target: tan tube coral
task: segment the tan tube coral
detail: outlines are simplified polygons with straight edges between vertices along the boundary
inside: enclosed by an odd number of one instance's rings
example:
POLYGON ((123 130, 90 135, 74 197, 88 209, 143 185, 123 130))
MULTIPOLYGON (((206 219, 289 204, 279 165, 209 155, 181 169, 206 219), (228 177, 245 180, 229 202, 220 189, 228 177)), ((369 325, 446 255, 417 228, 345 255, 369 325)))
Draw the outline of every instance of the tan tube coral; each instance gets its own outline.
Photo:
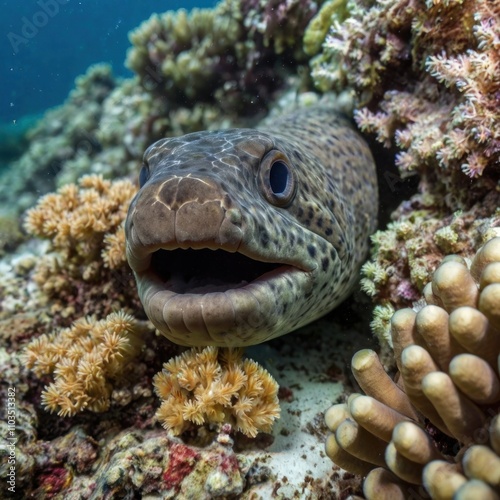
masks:
POLYGON ((408 485, 404 485, 396 476, 386 469, 380 468, 376 468, 371 471, 366 478, 363 485, 363 492, 368 500, 380 500, 384 499, 399 500, 404 500, 408 498, 408 485))
POLYGON ((385 371, 375 352, 367 348, 356 353, 352 359, 352 372, 358 383, 365 393, 401 413, 415 420, 417 419, 417 415, 406 395, 392 380, 385 371))
POLYGON ((351 455, 340 447, 337 442, 334 434, 327 435, 325 446, 325 452, 332 461, 340 467, 354 474, 366 476, 371 469, 373 469, 374 465, 363 461, 351 455))
POLYGON ((369 432, 352 420, 347 419, 338 427, 335 433, 337 443, 348 453, 364 461, 380 466, 384 466, 384 455, 386 443, 369 432))
POLYGON ((405 308, 395 312, 391 319, 391 333, 393 345, 394 355, 399 368, 401 353, 405 347, 417 343, 415 336, 414 329, 416 317, 416 312, 409 308, 405 308))
POLYGON ((424 467, 423 474, 423 484, 434 500, 451 500, 456 491, 468 480, 463 475, 458 472, 458 468, 455 464, 451 464, 445 461, 435 460, 424 467))
POLYGON ((481 480, 493 486, 498 487, 500 486, 500 457, 492 450, 488 447, 483 445, 476 445, 469 448, 464 455, 462 462, 465 474, 471 478, 481 480))
POLYGON ((426 375, 439 369, 427 350, 419 346, 414 345, 408 347, 402 352, 401 363, 401 373, 403 380, 405 391, 415 407, 435 425, 446 434, 450 434, 445 424, 432 404, 424 394, 422 388, 422 379, 426 375))
POLYGON ((326 411, 324 416, 325 422, 328 428, 333 432, 335 432, 340 424, 346 419, 350 418, 350 415, 347 404, 337 404, 332 406, 326 411))
POLYGON ((430 282, 425 285, 423 290, 422 292, 422 296, 427 304, 429 305, 433 305, 442 306, 440 299, 435 296, 432 291, 432 282, 430 282))
POLYGON ((467 351, 484 359, 494 367, 497 363, 497 354, 500 349, 500 334, 489 326, 487 317, 483 313, 476 309, 471 307, 461 307, 452 312, 449 317, 449 332, 467 351))
POLYGON ((494 371, 488 363, 479 357, 471 354, 462 354, 455 357, 450 364, 449 373, 453 381, 465 395, 475 402, 481 404, 487 404, 494 403, 500 400, 500 382, 494 371))
POLYGON ((492 262, 485 267, 481 275, 480 280, 480 291, 490 284, 495 283, 500 283, 500 262, 492 262))
POLYGON ((500 327, 500 307, 497 306, 500 304, 500 283, 492 283, 484 288, 481 292, 479 299, 478 309, 487 317, 491 325, 498 330, 500 327))
POLYGON ((491 488, 485 483, 481 481, 477 480, 470 480, 465 483, 458 489, 453 497, 453 500, 499 500, 499 495, 491 488))
POLYGON ((481 247, 472 261, 470 270, 471 274, 476 281, 479 282, 481 274, 487 265, 492 262, 500 262, 500 237, 497 237, 490 240, 482 247, 481 247))
POLYGON ((415 326, 418 334, 422 336, 432 357, 441 369, 447 371, 450 362, 453 356, 462 351, 454 339, 450 338, 448 331, 448 321, 449 315, 443 308, 432 305, 427 305, 420 310, 416 317, 415 326))
POLYGON ((482 428, 485 422, 485 415, 477 406, 459 392, 448 375, 442 372, 434 372, 425 376, 422 382, 422 388, 424 393, 429 399, 436 409, 452 435, 462 442, 467 442, 471 440, 475 432, 482 428))
POLYGON ((371 433, 381 439, 387 442, 391 441, 392 431, 398 423, 409 420, 407 417, 369 396, 360 396, 349 402, 349 410, 355 421, 371 433))
POLYGON ((433 294, 440 299, 445 309, 450 312, 459 307, 464 306, 476 306, 479 291, 476 283, 465 265, 454 261, 449 260, 438 267, 433 276, 432 285, 433 294))
POLYGON ((421 484, 422 480, 421 479, 423 466, 409 460, 398 452, 393 442, 390 442, 386 449, 385 460, 387 465, 394 474, 405 481, 412 484, 421 484))
POLYGON ((492 447, 499 456, 500 454, 500 415, 496 415, 493 419, 491 423, 489 428, 490 436, 490 442, 492 447))
POLYGON ((413 422, 402 422, 393 429, 392 441, 397 451, 402 455, 413 462, 424 465, 432 460, 441 459, 442 456, 437 449, 433 441, 427 433, 413 422))

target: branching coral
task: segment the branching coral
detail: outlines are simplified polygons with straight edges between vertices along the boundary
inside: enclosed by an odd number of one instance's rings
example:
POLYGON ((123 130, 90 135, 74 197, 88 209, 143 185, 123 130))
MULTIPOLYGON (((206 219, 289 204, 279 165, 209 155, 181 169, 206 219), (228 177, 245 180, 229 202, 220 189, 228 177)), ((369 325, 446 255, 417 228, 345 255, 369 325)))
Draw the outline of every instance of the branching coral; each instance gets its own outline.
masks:
POLYGON ((51 412, 57 411, 60 416, 70 416, 86 409, 96 412, 106 411, 109 407, 113 384, 125 378, 130 363, 142 349, 145 326, 130 315, 120 312, 109 314, 104 320, 98 321, 91 317, 79 319, 70 327, 60 331, 42 335, 29 343, 22 354, 27 367, 32 369, 37 376, 54 374, 54 382, 47 386, 42 394, 43 405, 51 412))
POLYGON ((240 1, 224 0, 213 9, 194 9, 188 14, 183 10, 153 16, 129 35, 134 47, 128 52, 127 65, 139 75, 142 84, 147 91, 168 97, 174 109, 177 102, 187 102, 190 107, 197 103, 215 104, 230 115, 238 114, 253 115, 266 107, 273 92, 283 86, 285 74, 282 68, 296 66, 299 61, 305 57, 297 41, 317 9, 317 4, 309 0, 277 1, 270 2, 255 0, 240 1))
POLYGON ((259 431, 269 432, 275 419, 279 418, 278 385, 270 374, 255 362, 248 359, 242 360, 242 351, 238 349, 220 349, 213 347, 208 347, 202 350, 196 349, 190 350, 164 364, 163 371, 155 376, 154 383, 157 394, 163 401, 156 415, 166 429, 175 435, 179 434, 188 427, 188 421, 200 425, 205 423, 216 424, 229 423, 244 434, 255 437, 259 431))
POLYGON ((476 498, 495 498, 500 480, 499 412, 500 396, 499 361, 500 345, 500 238, 492 238, 478 251, 469 268, 463 258, 454 255, 445 258, 424 290, 426 304, 418 309, 399 309, 391 319, 391 332, 398 372, 394 381, 385 372, 376 354, 368 349, 358 352, 352 360, 353 374, 366 395, 353 394, 347 404, 335 405, 327 411, 325 419, 331 431, 326 444, 327 454, 339 465, 357 474, 368 475, 363 486, 367 498, 406 498, 422 484, 432 498, 470 498, 469 493, 476 491, 476 498))

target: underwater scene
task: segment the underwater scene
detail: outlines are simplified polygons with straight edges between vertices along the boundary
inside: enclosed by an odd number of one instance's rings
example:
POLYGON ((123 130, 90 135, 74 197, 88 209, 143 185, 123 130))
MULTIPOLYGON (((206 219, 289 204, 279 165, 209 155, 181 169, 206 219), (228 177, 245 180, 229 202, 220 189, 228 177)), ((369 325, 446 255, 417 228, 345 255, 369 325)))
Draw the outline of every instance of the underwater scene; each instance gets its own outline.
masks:
POLYGON ((4 0, 2 4, 0 151, 0 499, 308 499, 421 499, 500 500, 500 0, 242 0, 198 1, 38 0, 16 3, 4 0))

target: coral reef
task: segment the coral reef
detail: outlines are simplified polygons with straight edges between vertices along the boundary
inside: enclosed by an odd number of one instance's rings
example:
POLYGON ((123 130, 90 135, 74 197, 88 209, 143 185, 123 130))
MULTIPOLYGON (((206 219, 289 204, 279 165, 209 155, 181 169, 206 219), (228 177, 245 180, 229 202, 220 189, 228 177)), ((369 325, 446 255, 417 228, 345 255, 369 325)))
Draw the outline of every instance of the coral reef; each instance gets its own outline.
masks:
MULTIPOLYGON (((469 209, 451 214, 437 208, 434 198, 430 196, 414 196, 411 201, 405 202, 392 214, 393 220, 385 229, 378 231, 372 235, 371 260, 366 263, 362 269, 361 288, 379 303, 397 308, 409 306, 420 297, 424 287, 430 280, 433 272, 444 256, 454 253, 468 259, 473 256, 476 249, 494 236, 500 236, 500 213, 498 209, 500 202, 499 192, 493 191, 469 209)), ((374 329, 378 337, 381 331, 374 329)))
POLYGON ((114 79, 109 65, 100 64, 90 67, 86 74, 76 78, 76 86, 63 105, 48 111, 28 134, 24 153, 12 162, 2 175, 0 195, 16 215, 33 205, 37 197, 68 183, 76 183, 82 175, 99 174, 107 178, 123 177, 135 172, 145 147, 163 137, 184 134, 200 130, 254 125, 258 113, 268 109, 279 91, 290 85, 304 90, 310 77, 304 72, 290 84, 289 78, 297 74, 307 58, 299 43, 307 25, 321 3, 310 0, 275 1, 251 0, 225 0, 212 9, 194 9, 189 15, 183 10, 153 16, 131 33, 132 46, 127 61, 137 77, 124 80, 114 79))
MULTIPOLYGON (((380 317, 391 308, 407 307, 417 300, 444 255, 455 253, 467 259, 488 239, 498 235, 500 196, 497 189, 499 178, 497 165, 500 158, 498 127, 499 117, 497 95, 500 88, 498 46, 500 42, 500 13, 498 3, 484 0, 465 0, 460 2, 415 0, 346 0, 345 8, 323 17, 330 20, 331 29, 325 38, 322 51, 311 60, 312 74, 316 84, 323 91, 334 88, 352 92, 355 107, 354 118, 362 131, 375 134, 377 141, 395 154, 400 177, 381 165, 381 185, 389 197, 401 199, 406 179, 415 174, 419 176, 419 193, 404 201, 392 215, 388 227, 374 234, 371 260, 362 269, 362 288, 378 305, 371 328, 379 339, 390 339, 387 318, 380 317)), ((321 11, 309 26, 321 22, 321 11)))
POLYGON ((148 328, 129 315, 120 311, 109 315, 101 321, 88 317, 75 322, 71 327, 60 331, 42 335, 29 343, 23 353, 23 362, 39 377, 50 374, 54 374, 54 382, 47 386, 42 394, 42 402, 45 408, 62 416, 71 416, 85 409, 97 412, 105 411, 109 408, 113 382, 119 382, 130 368, 130 364, 139 353, 144 343, 143 335, 148 328))
MULTIPOLYGON (((309 75, 290 77, 308 59, 299 43, 307 24, 322 3, 304 0, 266 2, 261 0, 225 1, 212 12, 158 16, 161 25, 169 17, 175 21, 170 32, 152 20, 143 25, 153 33, 130 51, 129 62, 135 51, 147 47, 147 57, 159 56, 161 68, 153 58, 142 62, 136 77, 121 82, 113 78, 109 66, 97 65, 80 78, 65 104, 47 113, 30 136, 26 151, 3 176, 2 199, 11 204, 13 217, 35 204, 35 197, 52 191, 27 213, 24 226, 32 238, 0 264, 0 372, 0 401, 5 403, 10 386, 16 387, 17 489, 27 496, 48 497, 158 495, 167 497, 204 498, 240 496, 322 497, 358 491, 359 479, 328 464, 316 452, 325 432, 318 401, 339 399, 345 379, 341 366, 346 350, 351 354, 354 330, 332 342, 331 323, 295 339, 292 347, 279 342, 272 347, 264 346, 259 362, 270 364, 286 385, 279 395, 275 381, 262 367, 251 360, 242 360, 240 351, 200 351, 171 360, 154 380, 164 401, 159 410, 150 383, 164 361, 179 353, 176 347, 157 337, 143 322, 132 276, 124 259, 122 222, 135 186, 124 177, 135 172, 145 147, 160 137, 206 129, 250 125, 285 87, 305 90, 309 75), (273 435, 266 434, 279 414, 278 396, 282 398, 284 415, 273 435), (178 440, 160 429, 157 421, 163 419, 172 432, 183 433, 178 440), (179 390, 166 394, 168 384, 179 390), (172 427, 166 422, 173 414, 175 422, 172 427), (204 355, 208 364, 198 363, 204 355), (197 84, 203 74, 203 87, 197 84)), ((322 22, 314 27, 313 39, 323 35, 329 14, 324 10, 322 22)), ((15 226, 4 248, 10 252, 18 243, 15 226)), ((5 446, 0 446, 0 477, 5 478, 5 446)), ((294 91, 288 94, 297 102, 317 98, 294 91)), ((2 445, 8 426, 0 421, 2 445)))
MULTIPOLYGON (((322 400, 336 401, 341 397, 345 380, 343 361, 365 338, 351 326, 339 334, 340 322, 325 321, 307 327, 306 331, 294 334, 294 343, 278 341, 252 348, 251 356, 272 371, 282 387, 278 393, 283 415, 274 425, 272 434, 260 433, 253 439, 237 431, 231 424, 191 426, 177 438, 170 436, 157 422, 158 399, 151 389, 151 380, 162 365, 162 361, 179 353, 178 349, 161 337, 148 332, 143 348, 118 381, 112 380, 111 404, 106 412, 85 411, 64 418, 41 409, 40 398, 44 384, 50 385, 57 372, 37 378, 19 357, 19 343, 29 340, 18 335, 17 345, 11 338, 0 348, 0 404, 6 404, 7 387, 16 387, 16 493, 37 497, 118 496, 161 496, 167 498, 261 497, 316 498, 342 497, 350 493, 359 493, 359 479, 326 461, 320 449, 327 430, 322 420, 322 400)), ((8 450, 4 436, 8 435, 7 421, 0 423, 0 477, 5 481, 8 450)))
POLYGON ((129 35, 133 46, 128 53, 127 64, 139 77, 142 85, 147 91, 167 97, 173 105, 177 102, 187 102, 191 108, 196 103, 214 104, 230 116, 239 115, 254 115, 266 108, 273 93, 284 85, 288 72, 306 59, 299 41, 309 21, 316 12, 318 4, 309 0, 275 1, 253 0, 246 1, 224 0, 213 9, 193 9, 189 14, 183 10, 153 16, 129 35))
POLYGON ((312 63, 314 75, 319 86, 324 89, 334 85, 352 88, 358 97, 358 109, 354 117, 362 130, 375 133, 379 141, 387 146, 394 144, 403 150, 395 159, 403 176, 416 171, 422 176, 422 189, 442 197, 441 202, 450 210, 468 208, 493 188, 498 180, 496 165, 500 156, 498 124, 499 116, 496 96, 500 88, 498 45, 500 41, 500 13, 498 4, 484 0, 467 0, 463 2, 401 0, 365 2, 361 0, 351 0, 346 4, 350 15, 343 23, 333 23, 331 32, 327 35, 323 51, 312 63))
POLYGON ((255 362, 249 359, 242 361, 242 350, 239 349, 208 347, 202 350, 194 349, 188 351, 164 364, 163 371, 156 375, 154 379, 155 391, 163 401, 156 416, 172 434, 177 435, 184 431, 190 422, 200 425, 205 423, 214 424, 230 423, 238 430, 251 437, 255 437, 259 431, 269 432, 275 419, 279 418, 280 410, 278 399, 278 385, 271 375, 255 362))
POLYGON ((445 258, 424 290, 425 304, 419 304, 416 309, 399 309, 391 319, 392 342, 398 370, 394 381, 384 370, 375 352, 367 349, 358 352, 352 359, 353 374, 366 395, 352 394, 346 404, 335 405, 326 412, 325 421, 332 432, 327 439, 326 452, 335 463, 357 474, 367 475, 363 486, 366 498, 406 498, 413 493, 420 494, 420 484, 431 498, 479 498, 495 498, 500 479, 499 415, 500 389, 499 369, 500 339, 500 237, 490 240, 478 250, 469 267, 462 257, 454 255, 445 258))

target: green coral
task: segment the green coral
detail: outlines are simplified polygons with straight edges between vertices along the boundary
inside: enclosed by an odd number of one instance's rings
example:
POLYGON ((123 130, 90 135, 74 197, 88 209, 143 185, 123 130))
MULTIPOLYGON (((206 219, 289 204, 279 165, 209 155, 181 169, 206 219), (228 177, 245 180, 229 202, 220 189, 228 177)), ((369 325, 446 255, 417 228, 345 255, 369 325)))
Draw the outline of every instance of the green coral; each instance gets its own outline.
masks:
POLYGON ((150 92, 161 86, 161 92, 174 100, 183 95, 189 99, 206 98, 215 90, 219 76, 217 70, 221 57, 233 57, 245 53, 246 48, 240 41, 242 28, 237 18, 227 15, 225 9, 220 6, 215 9, 194 9, 189 13, 183 9, 176 11, 170 11, 160 15, 155 14, 129 34, 133 46, 128 52, 127 65, 140 76, 142 85, 150 92))
POLYGON ((178 102, 192 108, 197 102, 214 105, 229 115, 253 115, 267 108, 274 93, 284 86, 287 74, 291 73, 306 57, 299 42, 308 23, 317 10, 317 3, 307 0, 277 1, 247 1, 223 0, 213 9, 194 9, 189 13, 183 10, 153 16, 129 35, 133 46, 128 52, 127 65, 137 74, 144 89, 149 92, 167 97, 175 108, 178 102))
POLYGON ((347 0, 327 0, 322 6, 319 11, 309 24, 304 34, 303 42, 305 53, 311 56, 315 55, 319 52, 327 34, 331 27, 333 21, 342 21, 348 16, 347 5, 347 0))

